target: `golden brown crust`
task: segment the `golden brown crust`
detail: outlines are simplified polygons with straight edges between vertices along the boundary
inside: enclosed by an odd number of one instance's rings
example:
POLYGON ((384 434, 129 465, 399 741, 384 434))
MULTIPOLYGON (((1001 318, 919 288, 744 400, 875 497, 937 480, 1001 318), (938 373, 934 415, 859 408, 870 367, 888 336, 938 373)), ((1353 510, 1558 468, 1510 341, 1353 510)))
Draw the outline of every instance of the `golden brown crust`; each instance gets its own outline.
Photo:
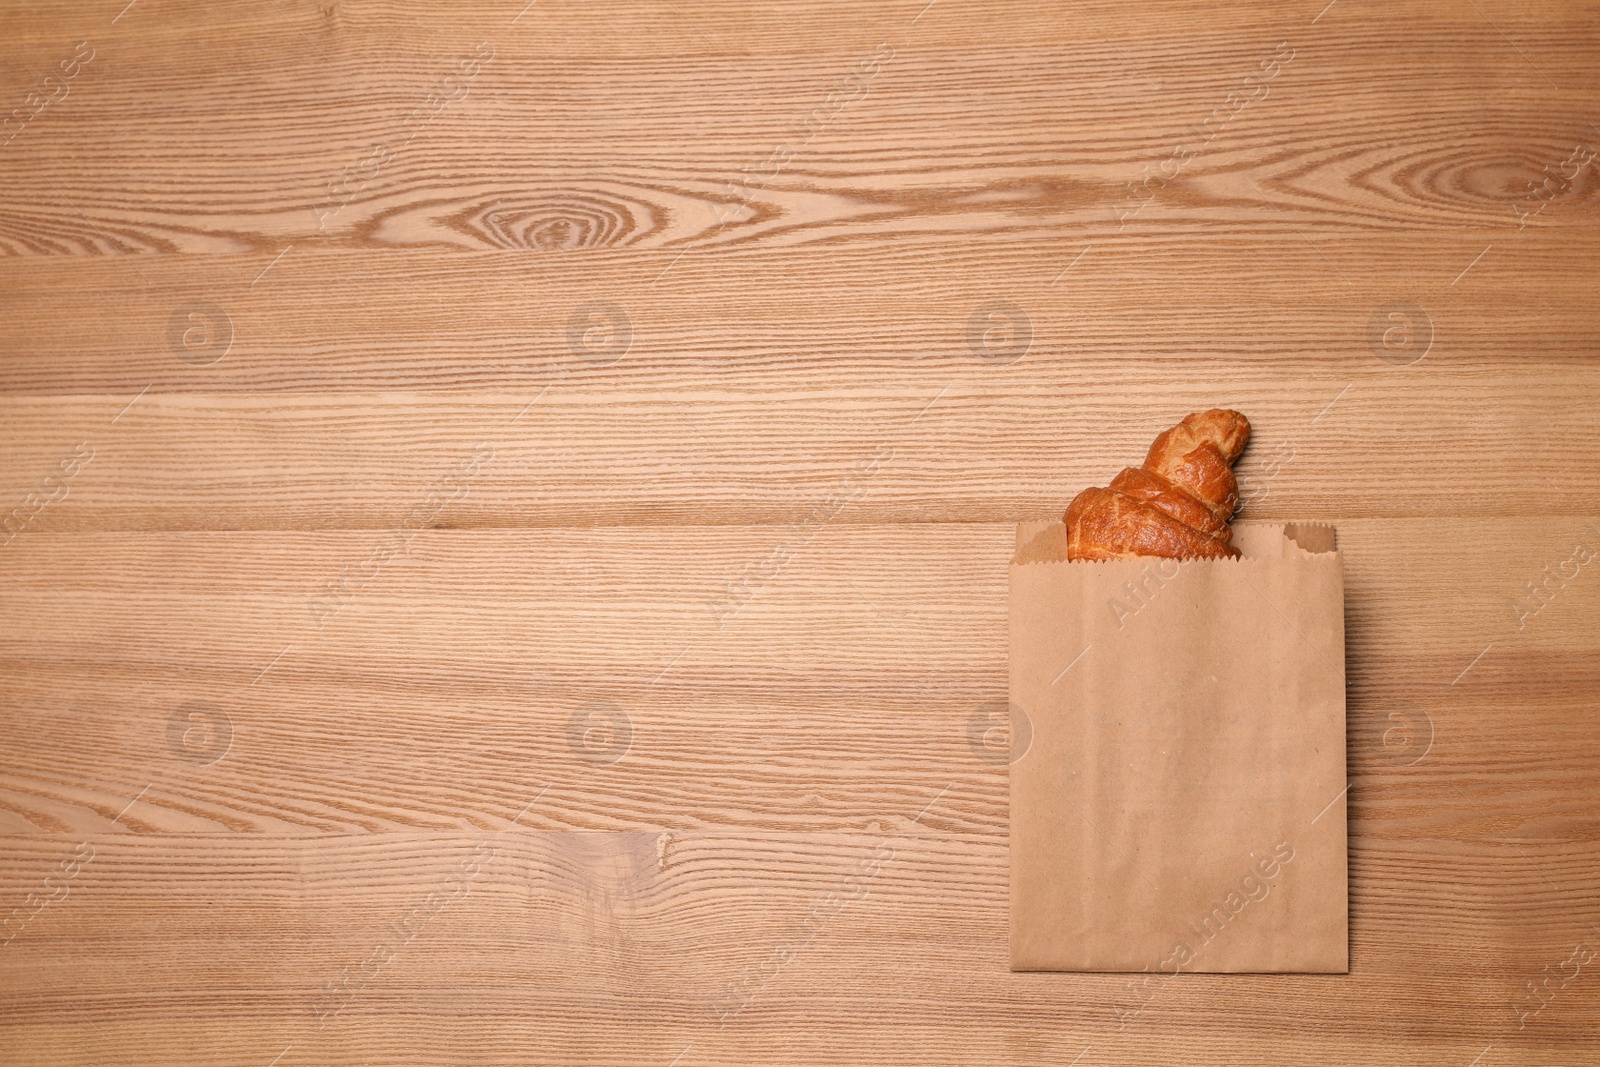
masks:
POLYGON ((1152 445, 1144 464, 1145 469, 1161 475, 1209 507, 1221 522, 1226 522, 1237 506, 1237 485, 1231 466, 1241 453, 1250 433, 1249 423, 1241 413, 1223 409, 1213 409, 1203 413, 1191 414, 1176 426, 1158 436, 1152 445))
POLYGON ((1068 529, 1068 559, 1078 560, 1129 559, 1148 556, 1182 559, 1236 557, 1228 521, 1237 505, 1237 483, 1231 467, 1242 451, 1250 435, 1249 421, 1237 411, 1215 409, 1191 415, 1156 438, 1142 468, 1125 468, 1107 488, 1087 488, 1074 499, 1063 517, 1068 529))
POLYGON ((1109 489, 1131 498, 1147 502, 1161 511, 1208 536, 1228 538, 1227 520, 1216 515, 1208 504, 1198 499, 1161 475, 1141 468, 1125 468, 1110 484, 1109 489))
POLYGON ((1134 559, 1143 556, 1181 559, 1230 557, 1239 555, 1225 540, 1202 533, 1147 502, 1134 499, 1109 489, 1096 487, 1083 490, 1065 512, 1068 531, 1068 558, 1074 560, 1134 559))

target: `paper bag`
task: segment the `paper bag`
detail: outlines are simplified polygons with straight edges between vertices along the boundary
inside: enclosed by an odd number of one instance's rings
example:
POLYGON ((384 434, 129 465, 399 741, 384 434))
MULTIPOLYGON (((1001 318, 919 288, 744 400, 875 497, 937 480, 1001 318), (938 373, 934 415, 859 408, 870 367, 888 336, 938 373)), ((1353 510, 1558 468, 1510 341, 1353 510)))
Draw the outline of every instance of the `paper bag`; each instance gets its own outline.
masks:
POLYGON ((1010 771, 1011 959, 1012 970, 1147 971, 1122 1009, 1131 1011, 1180 972, 1348 972, 1344 639, 1342 565, 1332 527, 1308 524, 1235 523, 1239 560, 1068 562, 1064 524, 1056 521, 1023 524, 1010 570, 1010 691, 1014 746, 1010 771))

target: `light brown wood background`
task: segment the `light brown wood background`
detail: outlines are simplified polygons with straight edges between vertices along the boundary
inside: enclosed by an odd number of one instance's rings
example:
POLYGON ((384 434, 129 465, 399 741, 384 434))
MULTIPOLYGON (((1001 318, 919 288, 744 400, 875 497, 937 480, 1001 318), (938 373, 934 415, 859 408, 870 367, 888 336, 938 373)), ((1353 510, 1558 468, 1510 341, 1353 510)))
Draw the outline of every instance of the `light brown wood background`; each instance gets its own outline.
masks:
POLYGON ((1 52, 0 254, 0 917, 0 1060, 20 1064, 1314 1063, 1498 1065, 1599 1063, 1600 831, 1600 566, 1567 562, 1600 544, 1600 309, 1596 305, 1600 11, 1592 2, 1027 3, 389 2, 5 3, 1 52), (1351 971, 1347 977, 1193 976, 1171 983, 1132 1020, 1124 976, 1008 973, 1005 775, 985 715, 1006 692, 1005 567, 1017 519, 1049 513, 1134 458, 1170 420, 1218 403, 1250 415, 1246 516, 1338 522, 1348 571, 1351 971), (1019 334, 969 332, 975 310, 998 300, 1026 314, 1032 337, 1021 359, 989 359, 1019 334), (620 308, 624 331, 568 326, 593 301, 620 308))

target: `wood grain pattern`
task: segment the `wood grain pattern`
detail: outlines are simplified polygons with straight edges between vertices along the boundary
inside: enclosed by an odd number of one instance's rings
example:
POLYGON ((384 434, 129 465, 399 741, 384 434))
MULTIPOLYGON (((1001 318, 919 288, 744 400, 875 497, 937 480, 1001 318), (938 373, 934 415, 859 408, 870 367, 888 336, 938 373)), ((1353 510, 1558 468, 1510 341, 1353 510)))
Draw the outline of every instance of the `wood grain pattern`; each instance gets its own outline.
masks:
MULTIPOLYGON (((1043 1063, 1090 1046, 1112 1061, 1155 1053, 1176 1032, 1225 1056, 1268 1045, 1290 1061, 1328 1054, 1324 1034, 1283 1031, 1282 1017, 1316 1018, 1342 1056, 1406 1063, 1390 1037, 1360 1037, 1381 1002, 1386 1027, 1405 1032, 1412 1057, 1439 1064, 1517 1024, 1510 990, 1524 957, 1565 953, 1569 922, 1545 915, 1558 898, 1592 908, 1600 901, 1572 885, 1584 857, 1569 846, 1519 850, 1502 842, 1450 842, 1353 851, 1353 878, 1378 883, 1353 924, 1353 974, 1348 977, 1208 976, 1166 987, 1138 1018, 1119 1030, 1115 1011, 1126 1006, 1125 975, 1014 975, 1004 970, 1004 841, 887 827, 856 834, 675 833, 324 836, 319 839, 188 835, 159 840, 127 834, 101 844, 65 898, 51 905, 10 948, 0 967, 43 979, 12 1008, 14 1047, 48 1056, 50 1025, 70 1001, 81 1048, 140 1059, 165 1019, 204 985, 228 1012, 198 1011, 189 1040, 232 1059, 269 1058, 285 1048, 308 1062, 512 1061, 530 1045, 550 1059, 667 1063, 686 1048, 714 1063, 767 1054, 846 1063, 851 1054, 903 1059, 946 1056, 952 1040, 977 1059, 1031 1054, 1043 1063), (63 926, 106 946, 101 966, 86 974, 59 950, 63 926), (844 889, 845 878, 875 846, 893 851, 857 896, 844 889), (416 911, 476 854, 485 857, 448 904, 416 911), (1463 994, 1502 1004, 1465 1025, 1456 1014, 1463 994), (830 894, 847 899, 823 919, 806 920, 830 894), (790 943, 793 955, 781 966, 766 965, 774 946, 790 943), (1451 944, 1482 945, 1464 960, 1451 944), (1430 940, 1445 922, 1452 944, 1430 940)), ((1538 1019, 1542 1049, 1581 1060, 1594 1017, 1593 998, 1554 1002, 1538 1019)), ((9 866, 53 864, 57 853, 25 837, 9 866)))
MULTIPOLYGON (((740 394, 725 389, 667 393, 649 379, 613 387, 533 379, 523 392, 461 398, 411 392, 317 395, 240 392, 10 398, 2 416, 16 436, 3 490, 18 504, 79 445, 95 453, 64 495, 29 522, 37 530, 386 528, 397 525, 462 458, 485 445, 494 456, 431 523, 497 526, 799 522, 836 492, 856 465, 887 448, 886 460, 851 500, 847 519, 858 522, 997 521, 1054 508, 1076 486, 1104 480, 1140 452, 1166 412, 1203 408, 1215 389, 1198 381, 1177 386, 1153 363, 1112 380, 1068 364, 982 374, 969 370, 901 372, 873 389, 869 375, 837 395, 826 392, 824 368, 806 374, 804 388, 740 394)), ((1251 412, 1259 435, 1238 468, 1249 490, 1245 515, 1256 518, 1550 513, 1585 516, 1600 512, 1600 477, 1588 464, 1574 464, 1597 430, 1591 409, 1575 400, 1596 390, 1596 369, 1525 368, 1511 384, 1510 372, 1424 370, 1404 380, 1376 368, 1359 367, 1350 375, 1298 381, 1286 400, 1287 379, 1231 369, 1229 393, 1251 412)))
POLYGON ((1600 978, 1574 951, 1600 948, 1600 575, 1574 549, 1600 546, 1600 326, 1593 300, 1600 213, 1600 18, 1590 5, 1536 2, 1037 4, 536 0, 215 3, 96 3, 0 6, 0 1035, 0 1061, 33 1064, 990 1063, 1599 1064, 1600 978), (988 731, 1006 686, 1005 571, 1014 529, 1132 461, 1174 416, 1221 402, 1248 412, 1257 435, 1239 466, 1249 517, 1335 521, 1347 562, 1352 970, 1349 976, 1193 976, 1165 984, 1135 1017, 1128 977, 1006 971, 1006 771, 988 731))
MULTIPOLYGON (((972 732, 973 715, 1006 695, 1005 568, 1014 534, 1010 525, 822 526, 805 537, 774 527, 427 532, 392 559, 365 566, 384 534, 23 534, 0 560, 8 590, 0 630, 8 647, 17 766, 7 783, 0 830, 102 831, 140 786, 152 787, 119 824, 147 832, 327 832, 505 826, 540 787, 553 791, 521 825, 553 829, 747 828, 854 831, 949 787, 924 824, 962 833, 1005 833, 1006 775, 972 732), (177 758, 166 729, 171 714, 194 700, 221 708, 235 731, 226 757, 200 770, 177 758), (571 718, 600 703, 622 710, 631 731, 625 758, 603 762, 608 739, 589 752, 568 733, 571 718), (327 590, 345 569, 358 574, 341 595, 327 590), (793 549, 781 566, 761 567, 778 545, 793 549)), ((1429 766, 1451 790, 1433 802, 1463 820, 1515 818, 1518 833, 1600 836, 1593 796, 1600 743, 1578 713, 1599 698, 1600 604, 1585 573, 1536 616, 1520 617, 1521 580, 1597 536, 1583 519, 1347 522, 1340 527, 1347 565, 1352 767, 1376 774, 1377 819, 1409 820, 1405 779, 1394 777, 1390 712, 1413 709, 1434 724, 1429 766), (1553 693, 1527 693, 1521 664, 1537 664, 1553 693), (1520 770, 1510 797, 1493 784, 1506 767, 1520 770), (1536 810, 1505 812, 1513 797, 1538 798, 1536 810)))

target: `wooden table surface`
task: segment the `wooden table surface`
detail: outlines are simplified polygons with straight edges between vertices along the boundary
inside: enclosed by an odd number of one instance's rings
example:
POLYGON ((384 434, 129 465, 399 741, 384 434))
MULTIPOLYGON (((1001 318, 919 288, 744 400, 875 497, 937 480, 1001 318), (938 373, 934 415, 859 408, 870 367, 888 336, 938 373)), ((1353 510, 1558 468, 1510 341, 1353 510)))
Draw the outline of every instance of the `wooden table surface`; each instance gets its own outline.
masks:
POLYGON ((1476 1065, 1600 1063, 1600 449, 1598 8, 1549 0, 1046 3, 477 0, 5 3, 0 54, 0 488, 0 1060, 18 1064, 159 1064, 1330 1063, 1476 1065), (1351 970, 1349 976, 1194 976, 1164 984, 1135 1016, 1127 976, 1007 971, 1007 769, 994 711, 1006 692, 1005 582, 1014 529, 1138 458, 1154 433, 1188 411, 1217 404, 1249 414, 1244 516, 1337 522, 1347 570, 1351 970))

